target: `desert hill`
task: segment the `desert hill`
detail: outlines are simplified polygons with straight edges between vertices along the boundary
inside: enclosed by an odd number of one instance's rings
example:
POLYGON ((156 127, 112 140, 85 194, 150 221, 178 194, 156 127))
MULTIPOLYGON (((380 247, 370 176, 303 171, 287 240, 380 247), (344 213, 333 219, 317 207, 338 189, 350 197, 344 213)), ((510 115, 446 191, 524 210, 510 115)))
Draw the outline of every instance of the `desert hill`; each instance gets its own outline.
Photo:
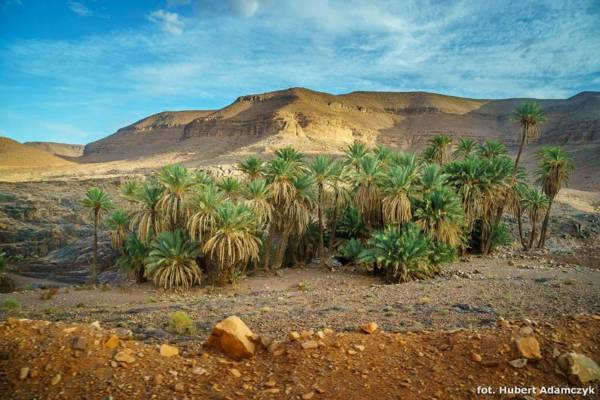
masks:
POLYGON ((548 117, 542 128, 544 133, 541 142, 566 144, 600 142, 600 92, 584 92, 567 99, 548 100, 530 99, 508 99, 500 100, 470 99, 423 92, 354 92, 340 96, 299 88, 240 97, 231 104, 219 110, 167 112, 156 114, 141 120, 85 147, 84 158, 90 161, 107 161, 154 154, 167 151, 186 151, 211 152, 216 142, 227 141, 231 146, 227 151, 250 146, 253 152, 268 151, 275 146, 294 144, 306 151, 323 151, 336 150, 355 139, 402 148, 420 147, 434 134, 444 133, 459 137, 470 137, 482 140, 491 138, 513 144, 518 127, 510 118, 510 114, 519 103, 529 100, 538 101, 548 117))
POLYGON ((57 156, 72 157, 79 157, 83 155, 84 145, 49 142, 33 141, 22 143, 28 146, 38 149, 57 156))
POLYGON ((0 170, 5 169, 31 169, 53 167, 64 167, 74 164, 45 151, 26 145, 5 137, 0 137, 0 170))

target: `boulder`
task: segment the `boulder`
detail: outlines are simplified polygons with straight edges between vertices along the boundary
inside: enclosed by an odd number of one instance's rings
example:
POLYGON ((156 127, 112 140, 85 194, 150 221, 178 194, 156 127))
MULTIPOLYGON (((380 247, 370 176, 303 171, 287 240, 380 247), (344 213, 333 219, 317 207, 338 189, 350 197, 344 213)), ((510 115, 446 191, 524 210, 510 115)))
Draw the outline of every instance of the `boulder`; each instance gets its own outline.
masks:
POLYGON ((179 350, 176 347, 165 344, 161 344, 160 349, 160 354, 161 356, 169 358, 175 356, 179 354, 179 350))
POLYGON ((557 361, 562 371, 566 373, 569 377, 570 382, 576 385, 586 384, 593 381, 600 380, 600 368, 596 362, 587 356, 578 353, 573 352, 569 353, 566 353, 560 356, 557 361))
POLYGON ((378 328, 378 324, 374 322, 369 322, 371 323, 364 324, 361 326, 361 330, 366 333, 369 334, 373 334, 378 328))
POLYGON ((236 359, 248 358, 254 355, 256 349, 255 345, 252 341, 253 333, 243 321, 238 316, 230 316, 217 324, 214 328, 208 340, 207 345, 216 348, 231 358, 236 359))
POLYGON ((542 359, 539 342, 535 338, 531 336, 524 336, 526 337, 521 337, 516 340, 516 344, 520 355, 524 358, 532 360, 537 360, 542 359))

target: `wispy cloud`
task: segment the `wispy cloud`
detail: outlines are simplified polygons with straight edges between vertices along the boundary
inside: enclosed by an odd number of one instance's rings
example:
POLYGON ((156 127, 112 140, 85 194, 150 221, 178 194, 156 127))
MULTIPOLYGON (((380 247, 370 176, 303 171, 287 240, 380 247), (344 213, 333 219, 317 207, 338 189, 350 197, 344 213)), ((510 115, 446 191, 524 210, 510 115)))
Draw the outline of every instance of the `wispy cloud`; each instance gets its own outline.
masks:
POLYGON ((159 25, 163 31, 175 35, 181 35, 183 32, 184 24, 177 13, 167 11, 160 9, 155 11, 148 15, 148 20, 155 23, 159 25))
POLYGON ((70 10, 76 14, 80 16, 86 17, 91 16, 94 14, 87 6, 80 2, 73 1, 69 1, 68 4, 70 10))

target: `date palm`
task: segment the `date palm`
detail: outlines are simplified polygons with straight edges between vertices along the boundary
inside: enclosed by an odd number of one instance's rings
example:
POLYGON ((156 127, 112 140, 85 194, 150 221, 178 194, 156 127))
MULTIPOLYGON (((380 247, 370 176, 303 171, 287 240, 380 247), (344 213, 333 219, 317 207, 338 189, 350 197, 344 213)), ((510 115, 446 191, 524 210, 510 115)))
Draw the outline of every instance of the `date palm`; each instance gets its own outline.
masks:
POLYGON ((165 222, 171 230, 175 230, 179 228, 183 227, 188 212, 186 202, 191 194, 196 183, 193 175, 189 174, 186 168, 179 165, 170 165, 162 168, 158 176, 158 181, 164 188, 163 192, 158 205, 165 218, 165 222))
POLYGON ((331 157, 320 155, 318 155, 309 166, 313 180, 317 186, 317 212, 319 232, 319 249, 320 265, 324 267, 326 260, 325 248, 324 241, 324 233, 325 229, 324 220, 325 194, 326 185, 327 187, 333 178, 335 173, 335 163, 331 157))
POLYGON ((85 197, 81 200, 81 204, 92 211, 94 224, 93 247, 92 278, 92 282, 94 285, 97 281, 97 263, 98 241, 98 228, 100 220, 103 214, 114 207, 109 195, 102 189, 97 187, 93 187, 87 191, 85 197))
POLYGON ((381 174, 378 180, 378 183, 382 197, 382 203, 383 219, 386 224, 400 224, 410 221, 412 217, 412 210, 411 199, 413 195, 413 172, 408 167, 402 166, 392 166, 389 170, 381 174))
POLYGON ((328 254, 331 255, 336 241, 337 227, 339 210, 341 209, 351 202, 350 185, 347 184, 348 176, 342 162, 338 161, 333 163, 330 181, 331 193, 328 197, 328 203, 330 204, 331 212, 331 224, 330 228, 331 234, 328 251, 328 254))
POLYGON ((256 156, 252 155, 244 160, 238 164, 238 169, 243 172, 248 180, 251 181, 259 179, 264 177, 264 162, 256 156))
POLYGON ((251 260, 255 260, 259 257, 260 240, 257 235, 258 221, 248 206, 242 203, 234 203, 226 201, 217 208, 217 215, 214 229, 210 237, 203 246, 203 251, 219 265, 221 279, 235 280, 237 268, 246 264, 251 260))
POLYGON ((272 218, 273 212, 273 207, 269 200, 270 196, 270 187, 265 179, 257 179, 249 182, 244 189, 244 202, 256 217, 260 225, 264 227, 272 218))
POLYGON ((493 158, 501 156, 507 154, 505 146, 501 143, 497 141, 493 140, 487 140, 479 147, 478 151, 479 155, 485 158, 493 158))
POLYGON ((440 189, 446 185, 448 180, 448 175, 442 172, 441 168, 436 164, 426 164, 423 168, 418 182, 419 190, 422 194, 427 194, 434 190, 440 189))
POLYGON ((113 249, 120 251, 123 249, 123 243, 127 238, 129 222, 129 216, 125 211, 121 210, 114 210, 111 214, 107 220, 106 223, 110 230, 111 238, 111 242, 113 249))
POLYGON ((206 236, 211 234, 216 224, 217 212, 218 207, 225 200, 225 196, 216 185, 206 185, 197 195, 195 199, 192 203, 192 213, 187 223, 187 229, 191 239, 201 243, 206 241, 206 236))
POLYGON ((354 141, 353 143, 346 148, 344 152, 345 154, 344 164, 350 168, 358 171, 360 167, 361 160, 368 152, 366 145, 358 141, 354 141))
POLYGON ((145 183, 136 193, 134 199, 137 204, 132 211, 131 216, 131 221, 130 225, 131 229, 136 231, 139 238, 142 242, 147 243, 162 229, 162 221, 159 203, 164 191, 163 187, 158 185, 156 182, 151 181, 145 183))
POLYGON ((226 176, 216 183, 217 185, 224 195, 227 198, 233 201, 236 201, 241 189, 240 182, 235 178, 231 176, 226 176))
POLYGON ((550 199, 543 221, 538 248, 544 248, 549 221, 550 211, 552 205, 561 188, 567 184, 570 174, 574 168, 572 161, 569 155, 565 153, 563 149, 559 147, 545 147, 538 152, 538 156, 540 163, 537 180, 546 196, 550 199))
POLYGON ((127 201, 131 203, 135 203, 137 194, 141 188, 140 182, 135 180, 127 180, 121 187, 121 196, 127 201))
POLYGON ((173 232, 168 231, 160 233, 151 243, 149 253, 145 260, 146 270, 146 275, 151 278, 157 286, 167 289, 175 287, 179 287, 186 289, 201 282, 201 271, 196 262, 196 258, 199 252, 197 244, 193 242, 188 241, 181 230, 177 230, 173 232))
POLYGON ((519 148, 515 162, 515 168, 519 165, 520 159, 525 145, 528 141, 536 138, 540 136, 539 124, 545 121, 545 115, 538 103, 532 102, 526 102, 519 105, 511 115, 512 120, 519 123, 521 127, 520 142, 519 148))
POLYGON ((536 235, 537 224, 548 208, 551 200, 541 191, 534 189, 528 191, 523 198, 522 203, 523 207, 529 216, 531 223, 531 230, 528 248, 532 248, 536 235))
POLYGON ((116 264, 119 269, 132 275, 136 280, 136 282, 140 283, 144 281, 145 269, 145 260, 148 255, 149 249, 147 245, 143 242, 134 234, 130 234, 124 244, 124 250, 122 255, 117 260, 116 264))
POLYGON ((455 248, 461 245, 463 240, 464 213, 459 198, 451 189, 444 187, 432 191, 424 196, 420 202, 419 207, 415 213, 416 220, 421 229, 439 242, 451 247, 455 248))
POLYGON ((461 158, 463 159, 470 156, 474 154, 477 148, 477 143, 475 140, 468 138, 462 138, 459 142, 456 149, 454 153, 455 158, 461 158))
POLYGON ((452 139, 450 136, 441 134, 443 135, 436 135, 430 140, 430 144, 428 148, 426 148, 423 154, 425 160, 442 166, 446 164, 450 161, 451 157, 452 139))
POLYGON ((382 174, 379 162, 371 155, 367 155, 362 157, 358 166, 358 170, 352 174, 351 178, 354 184, 355 197, 354 200, 363 217, 368 228, 371 229, 374 225, 378 224, 381 217, 381 192, 377 184, 382 174))

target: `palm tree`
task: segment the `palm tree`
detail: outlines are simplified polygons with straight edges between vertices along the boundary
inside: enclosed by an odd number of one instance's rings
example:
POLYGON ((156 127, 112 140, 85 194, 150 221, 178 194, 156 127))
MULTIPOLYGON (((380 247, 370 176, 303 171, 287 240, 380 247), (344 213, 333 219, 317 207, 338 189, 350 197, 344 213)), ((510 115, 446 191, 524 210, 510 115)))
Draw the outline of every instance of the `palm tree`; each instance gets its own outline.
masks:
POLYGON ((545 121, 545 115, 538 103, 532 102, 526 102, 519 105, 511 115, 512 120, 518 122, 522 129, 520 137, 520 144, 516 159, 515 160, 515 169, 519 164, 523 149, 528 140, 537 138, 540 133, 538 125, 545 121))
POLYGON ((81 204, 85 207, 93 211, 94 224, 93 247, 92 281, 94 285, 97 281, 97 262, 98 240, 98 226, 102 215, 113 208, 113 204, 108 194, 102 189, 97 187, 93 187, 87 191, 86 196, 81 200, 81 204))
POLYGON ((412 209, 411 201, 413 185, 413 172, 408 167, 394 165, 385 173, 381 174, 378 183, 382 196, 382 207, 384 222, 387 224, 399 224, 410 221, 412 217, 412 209))
POLYGON ((378 144, 372 151, 372 154, 381 165, 385 165, 392 159, 394 152, 388 147, 382 144, 378 144))
POLYGON ((278 149, 274 152, 277 158, 290 162, 298 166, 302 163, 304 156, 302 153, 290 146, 289 146, 278 149))
POLYGON ((159 203, 164 191, 163 187, 154 182, 150 181, 145 183, 136 193, 134 199, 137 203, 137 207, 132 210, 130 226, 132 230, 136 230, 138 236, 142 242, 147 243, 152 239, 154 235, 161 231, 162 225, 161 211, 159 203))
POLYGON ((571 158, 566 154, 562 148, 558 147, 545 147, 539 151, 538 156, 540 161, 540 165, 538 173, 538 182, 541 186, 543 191, 550 200, 546 211, 538 244, 538 248, 543 248, 545 245, 545 241, 549 222, 550 210, 553 203, 561 188, 567 184, 570 174, 574 168, 571 158))
POLYGON ((175 230, 182 227, 187 216, 187 206, 186 202, 191 194, 192 190, 196 183, 195 177, 189 174, 186 168, 179 165, 170 165, 162 168, 158 176, 158 180, 165 189, 158 204, 166 219, 166 222, 171 230, 175 230))
POLYGON ((550 199, 545 194, 538 190, 534 189, 528 191, 523 198, 522 203, 530 218, 531 222, 531 230, 528 248, 532 248, 536 234, 537 223, 548 208, 550 203, 550 199))
POLYGON ((439 242, 451 247, 455 248, 461 245, 463 240, 464 213, 461 206, 459 197, 451 190, 446 187, 433 190, 424 197, 415 213, 416 220, 421 229, 439 242))
POLYGON ((357 141, 355 141, 345 149, 345 165, 357 171, 359 170, 361 161, 362 159, 368 152, 366 145, 357 141))
POLYGON ((270 187, 265 179, 257 179, 249 182, 244 189, 244 202, 253 213, 262 227, 270 221, 274 212, 273 207, 269 200, 270 196, 270 187))
POLYGON ((330 184, 335 172, 334 168, 335 164, 332 158, 327 156, 318 155, 310 165, 310 169, 313 179, 317 186, 317 210, 319 230, 319 249, 320 265, 324 267, 326 259, 324 241, 324 207, 325 187, 330 184))
POLYGON ((330 185, 333 193, 330 197, 329 195, 330 200, 328 202, 331 207, 331 228, 330 226, 331 236, 328 250, 328 254, 331 255, 335 244, 336 238, 338 218, 339 210, 350 202, 350 191, 348 190, 348 186, 345 181, 348 177, 345 171, 344 165, 340 162, 336 161, 332 166, 331 171, 330 185))
POLYGON ((302 235, 310 222, 312 210, 314 208, 316 196, 314 183, 310 175, 306 174, 299 176, 293 180, 293 195, 286 207, 278 211, 280 217, 278 217, 281 230, 281 240, 278 246, 275 257, 274 264, 275 269, 281 268, 286 249, 288 244, 288 240, 291 234, 302 235))
POLYGON ((449 162, 451 158, 452 137, 443 134, 434 136, 430 141, 430 145, 424 152, 424 156, 425 160, 435 163, 442 166, 449 162))
POLYGON ((240 183, 237 179, 231 176, 227 176, 217 182, 217 185, 221 190, 225 196, 227 198, 233 201, 236 201, 240 191, 241 190, 240 183))
POLYGON ((438 271, 429 263, 429 257, 431 253, 431 241, 414 223, 407 223, 400 228, 389 225, 385 230, 376 232, 368 242, 368 246, 359 257, 359 262, 371 264, 378 269, 383 269, 387 280, 391 282, 404 282, 414 279, 429 277, 438 271))
POLYGON ((126 200, 131 203, 135 203, 137 194, 141 188, 140 186, 140 182, 135 180, 127 180, 121 187, 121 196, 126 200))
POLYGON ((187 223, 187 229, 191 239, 201 243, 206 241, 206 236, 211 234, 215 226, 217 217, 217 210, 220 205, 226 198, 216 185, 206 185, 203 190, 198 193, 193 204, 193 211, 187 223))
POLYGON ((381 215, 381 195, 379 187, 377 184, 382 174, 379 162, 371 155, 367 155, 361 158, 357 171, 351 174, 351 178, 354 184, 355 202, 364 218, 368 229, 370 229, 379 222, 381 215))
POLYGON ((482 157, 487 158, 493 158, 498 157, 502 155, 506 155, 507 154, 505 146, 501 143, 495 140, 487 140, 479 147, 478 152, 482 157))
POLYGON ((149 247, 134 234, 130 234, 124 244, 124 253, 117 260, 116 264, 119 269, 132 275, 136 280, 136 282, 140 283, 144 281, 145 269, 145 260, 148 255, 149 247))
POLYGON ((109 217, 106 222, 107 225, 111 231, 111 242, 113 249, 121 251, 123 248, 123 244, 127 237, 129 222, 129 216, 125 211, 121 210, 115 210, 109 217))
POLYGON ((221 273, 221 279, 227 279, 234 281, 236 277, 237 267, 247 264, 249 261, 257 259, 259 255, 260 240, 257 235, 258 223, 254 215, 248 206, 242 203, 234 203, 227 201, 218 206, 215 227, 211 236, 206 242, 203 247, 203 252, 216 261, 219 266, 221 273))
POLYGON ((145 260, 146 270, 146 275, 150 277, 156 285, 168 289, 174 287, 181 287, 185 289, 201 282, 201 271, 196 262, 196 257, 199 252, 197 244, 186 240, 182 230, 177 230, 173 232, 162 232, 154 239, 150 245, 150 252, 145 260))
POLYGON ((456 149, 454 153, 455 158, 464 158, 468 157, 473 154, 474 154, 477 147, 477 143, 475 140, 468 138, 462 138, 459 142, 456 149))
POLYGON ((419 177, 419 191, 424 195, 429 193, 434 190, 443 188, 447 183, 448 179, 448 175, 442 172, 441 168, 436 164, 426 164, 422 169, 422 171, 419 177))
POLYGON ((264 177, 264 162, 256 156, 251 155, 243 161, 238 164, 238 169, 244 173, 249 181, 252 181, 264 177))

